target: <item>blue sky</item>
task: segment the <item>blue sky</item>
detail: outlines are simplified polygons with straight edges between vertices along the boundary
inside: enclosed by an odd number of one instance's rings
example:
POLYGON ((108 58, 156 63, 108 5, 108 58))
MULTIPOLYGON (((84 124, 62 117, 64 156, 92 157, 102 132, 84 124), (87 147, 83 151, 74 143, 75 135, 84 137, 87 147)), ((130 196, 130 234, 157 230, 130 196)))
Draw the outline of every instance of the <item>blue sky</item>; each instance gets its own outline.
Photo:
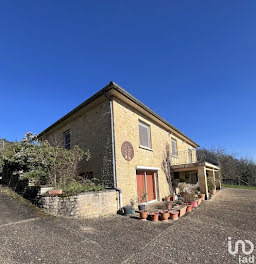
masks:
POLYGON ((203 147, 222 146, 238 155, 256 159, 256 33, 256 0, 222 0, 212 1, 208 0, 126 1, 27 1, 1 1, 0 6, 0 86, 1 92, 0 115, 0 136, 12 140, 20 140, 26 131, 40 132, 107 84, 112 80, 119 84, 203 147))

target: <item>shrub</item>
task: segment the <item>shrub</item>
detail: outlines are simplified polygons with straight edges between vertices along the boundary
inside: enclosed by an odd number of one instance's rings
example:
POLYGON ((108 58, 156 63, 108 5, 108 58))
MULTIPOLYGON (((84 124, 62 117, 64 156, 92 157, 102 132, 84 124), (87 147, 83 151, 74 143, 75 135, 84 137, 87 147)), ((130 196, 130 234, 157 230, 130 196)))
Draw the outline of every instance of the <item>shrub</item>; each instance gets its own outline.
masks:
POLYGON ((207 180, 208 190, 210 193, 213 189, 214 191, 215 186, 214 181, 212 177, 209 177, 207 180))
POLYGON ((85 152, 76 146, 69 150, 63 148, 58 146, 51 146, 47 141, 39 142, 35 139, 37 138, 30 133, 27 133, 22 141, 10 144, 5 148, 0 150, 0 165, 3 169, 5 179, 3 179, 6 184, 10 184, 12 181, 13 175, 19 175, 16 177, 23 179, 29 179, 29 181, 37 185, 43 184, 47 184, 55 187, 61 185, 65 187, 67 185, 75 178, 78 173, 77 171, 79 162, 84 158, 87 162, 90 158, 90 154, 89 150, 85 152))
POLYGON ((27 179, 34 185, 43 185, 47 183, 47 173, 41 168, 37 168, 39 169, 34 169, 23 174, 22 175, 21 179, 27 179))
POLYGON ((195 200, 195 192, 191 191, 192 192, 185 191, 182 196, 184 198, 184 202, 188 203, 195 200))
POLYGON ((83 183, 75 181, 73 181, 66 185, 65 186, 61 185, 58 187, 63 190, 63 196, 71 196, 76 195, 83 192, 95 191, 99 191, 104 190, 104 186, 100 184, 96 184, 93 180, 85 180, 83 183))

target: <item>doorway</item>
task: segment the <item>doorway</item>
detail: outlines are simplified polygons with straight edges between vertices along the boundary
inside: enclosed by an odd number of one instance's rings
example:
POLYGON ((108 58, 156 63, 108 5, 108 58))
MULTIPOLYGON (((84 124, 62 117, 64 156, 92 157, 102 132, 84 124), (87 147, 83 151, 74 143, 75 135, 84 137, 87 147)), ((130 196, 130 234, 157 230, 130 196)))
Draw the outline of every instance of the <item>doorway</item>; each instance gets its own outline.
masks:
POLYGON ((144 170, 137 170, 136 173, 137 187, 137 191, 138 199, 139 203, 143 203, 156 200, 156 185, 157 173, 156 171, 144 170))

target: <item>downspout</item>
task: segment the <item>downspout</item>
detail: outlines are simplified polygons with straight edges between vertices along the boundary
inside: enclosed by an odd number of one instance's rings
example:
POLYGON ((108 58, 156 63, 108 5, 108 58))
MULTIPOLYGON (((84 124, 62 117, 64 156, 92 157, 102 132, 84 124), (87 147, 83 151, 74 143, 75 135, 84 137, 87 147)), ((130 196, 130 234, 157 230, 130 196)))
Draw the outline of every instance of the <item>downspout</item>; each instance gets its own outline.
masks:
POLYGON ((113 109, 113 100, 107 96, 106 91, 104 91, 104 96, 109 100, 110 104, 110 108, 111 124, 111 130, 112 148, 112 155, 113 173, 113 185, 115 186, 112 188, 119 192, 119 207, 120 211, 122 207, 123 207, 122 196, 122 191, 121 189, 117 187, 116 172, 115 152, 115 145, 114 130, 114 126, 113 109))

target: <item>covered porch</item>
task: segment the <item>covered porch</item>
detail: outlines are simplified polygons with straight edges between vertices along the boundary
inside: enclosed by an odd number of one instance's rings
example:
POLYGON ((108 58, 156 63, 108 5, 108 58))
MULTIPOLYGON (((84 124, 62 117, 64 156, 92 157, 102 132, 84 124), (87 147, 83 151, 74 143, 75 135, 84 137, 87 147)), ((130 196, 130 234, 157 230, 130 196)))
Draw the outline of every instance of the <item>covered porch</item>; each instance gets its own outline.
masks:
POLYGON ((209 162, 205 161, 200 161, 202 162, 197 162, 186 164, 173 165, 172 168, 173 173, 174 171, 174 178, 177 179, 181 180, 187 183, 196 184, 198 184, 200 188, 200 192, 205 194, 207 200, 208 198, 209 200, 209 193, 208 186, 211 186, 212 192, 216 192, 216 189, 221 189, 221 178, 220 167, 209 162))

